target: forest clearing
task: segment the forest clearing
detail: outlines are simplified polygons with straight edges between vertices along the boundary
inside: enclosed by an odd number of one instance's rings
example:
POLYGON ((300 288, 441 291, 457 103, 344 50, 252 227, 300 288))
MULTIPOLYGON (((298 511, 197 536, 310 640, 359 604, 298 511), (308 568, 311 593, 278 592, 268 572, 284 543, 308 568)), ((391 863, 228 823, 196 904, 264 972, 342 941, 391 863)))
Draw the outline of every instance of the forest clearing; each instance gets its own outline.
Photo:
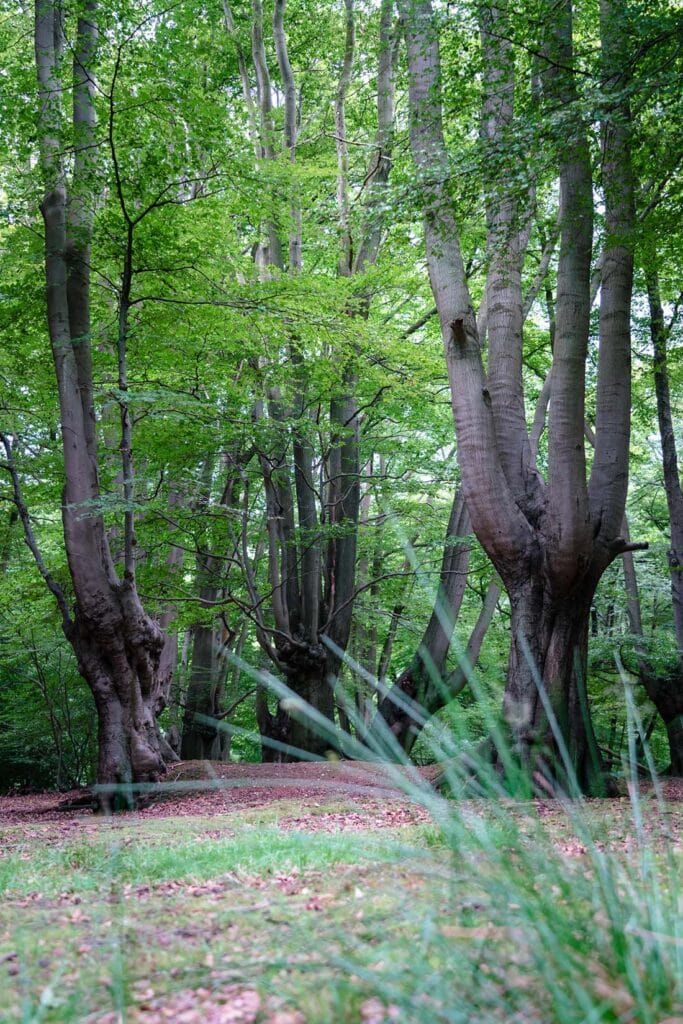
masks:
MULTIPOLYGON (((458 804, 399 792, 386 778, 379 798, 327 764, 285 766, 223 766, 221 789, 177 792, 148 808, 109 819, 54 810, 63 796, 0 797, 0 993, 1 1020, 130 1024, 321 1024, 332 1021, 384 1024, 391 1022, 577 1022, 592 1018, 607 1021, 645 1020, 679 1022, 683 1003, 680 938, 671 942, 666 929, 681 922, 676 872, 680 867, 683 794, 679 783, 667 782, 659 800, 649 787, 632 799, 590 800, 580 809, 556 800, 529 802, 467 800, 458 804), (628 962, 636 969, 627 988, 621 973, 628 962)), ((196 777, 196 765, 182 765, 181 774, 196 777)))

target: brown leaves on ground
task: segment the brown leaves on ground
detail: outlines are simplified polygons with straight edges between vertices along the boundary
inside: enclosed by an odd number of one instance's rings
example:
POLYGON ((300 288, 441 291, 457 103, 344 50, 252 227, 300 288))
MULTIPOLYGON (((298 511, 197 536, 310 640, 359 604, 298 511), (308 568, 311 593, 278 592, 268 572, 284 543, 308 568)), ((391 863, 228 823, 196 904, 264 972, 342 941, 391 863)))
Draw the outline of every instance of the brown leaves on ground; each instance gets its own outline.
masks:
MULTIPOLYGON (((275 1005, 283 1001, 273 998, 263 1000, 256 990, 233 984, 214 992, 205 988, 185 989, 168 996, 157 996, 147 981, 139 981, 133 987, 133 1006, 128 1010, 126 1019, 132 1024, 220 1024, 306 1024, 306 1018, 299 1010, 275 1005)), ((400 1008, 392 1004, 386 1006, 379 998, 371 997, 360 1004, 360 1024, 389 1024, 400 1020, 400 1008)), ((120 1016, 114 1011, 97 1017, 91 1024, 120 1024, 120 1016)))
MULTIPOLYGON (((257 808, 280 800, 310 805, 346 800, 355 803, 354 812, 323 815, 307 814, 283 819, 279 825, 284 828, 323 831, 391 827, 426 820, 426 813, 410 803, 403 786, 403 778, 408 784, 408 771, 395 766, 364 762, 334 761, 279 764, 222 763, 203 761, 186 761, 174 766, 154 791, 145 797, 146 806, 120 817, 126 820, 183 816, 215 816, 250 808, 257 808)), ((47 793, 0 796, 0 825, 30 825, 34 823, 51 822, 60 823, 63 839, 73 830, 82 827, 92 813, 88 808, 76 808, 67 820, 61 805, 79 800, 86 791, 81 790, 66 794, 47 793)), ((683 802, 683 779, 664 778, 657 781, 666 802, 683 802)), ((410 772, 410 787, 420 778, 427 788, 439 767, 433 765, 410 772)), ((643 797, 654 796, 652 782, 643 781, 640 786, 643 797)), ((555 802, 546 800, 548 810, 555 802)))
MULTIPOLYGON (((233 810, 262 806, 277 800, 310 803, 315 800, 329 802, 346 799, 363 804, 366 800, 408 802, 401 785, 406 773, 395 766, 361 762, 335 761, 276 764, 226 764, 204 761, 186 761, 174 766, 152 793, 144 795, 147 806, 124 816, 130 818, 222 815, 233 810)), ((67 794, 48 793, 0 797, 0 824, 25 824, 50 821, 64 822, 64 812, 60 805, 76 803, 85 791, 75 791, 67 794)), ((70 813, 91 816, 91 811, 85 806, 70 813)), ((419 770, 426 784, 431 772, 428 768, 419 770)), ((65 828, 73 827, 71 822, 63 824, 65 828)))
MULTIPOLYGON (((269 999, 264 1001, 256 990, 235 984, 213 992, 207 988, 185 989, 170 995, 157 995, 147 981, 140 981, 133 986, 133 1006, 127 1011, 126 1020, 133 1024, 258 1024, 307 1024, 304 1017, 298 1010, 274 1006, 277 1000, 269 999)), ((121 1016, 115 1011, 94 1018, 91 1024, 120 1024, 121 1016)))

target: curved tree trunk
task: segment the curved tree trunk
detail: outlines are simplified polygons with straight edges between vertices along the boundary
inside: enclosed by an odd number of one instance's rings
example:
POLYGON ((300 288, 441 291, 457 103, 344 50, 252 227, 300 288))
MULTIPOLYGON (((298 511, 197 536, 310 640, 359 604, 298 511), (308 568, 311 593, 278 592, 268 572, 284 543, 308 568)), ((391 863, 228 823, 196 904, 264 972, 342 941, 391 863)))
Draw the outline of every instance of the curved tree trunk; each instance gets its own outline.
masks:
POLYGON ((100 749, 98 767, 101 806, 108 808, 131 802, 130 784, 155 780, 166 770, 156 718, 167 702, 171 675, 160 667, 165 634, 143 608, 136 591, 134 555, 135 542, 132 503, 131 423, 126 401, 126 348, 133 237, 132 223, 128 220, 119 314, 118 363, 122 431, 121 448, 126 494, 124 579, 119 579, 113 563, 102 516, 97 510, 100 504, 90 336, 90 242, 92 231, 93 155, 96 151, 93 64, 97 37, 95 0, 88 0, 77 27, 77 42, 74 50, 71 127, 74 143, 74 160, 70 184, 62 157, 61 136, 68 121, 62 109, 64 90, 60 73, 64 47, 62 9, 54 0, 36 0, 35 54, 38 77, 40 162, 46 189, 41 209, 45 227, 45 262, 48 325, 59 395, 65 481, 62 514, 65 546, 76 603, 72 619, 64 595, 58 596, 66 636, 73 645, 80 671, 92 690, 98 713, 100 749))
MULTIPOLYGON (((584 441, 585 367, 589 336, 593 197, 592 170, 586 128, 579 110, 573 63, 572 2, 561 0, 547 17, 542 99, 556 118, 563 112, 562 137, 555 136, 560 190, 560 236, 556 314, 550 393, 548 480, 543 482, 534 465, 524 414, 520 327, 524 309, 519 272, 523 249, 510 225, 523 225, 525 212, 519 198, 509 191, 509 167, 496 171, 496 153, 514 130, 515 62, 505 8, 495 2, 482 6, 482 42, 487 53, 483 143, 494 170, 487 200, 489 270, 487 284, 489 358, 486 376, 466 277, 453 205, 446 186, 451 169, 443 135, 438 29, 429 0, 401 0, 408 56, 411 147, 420 178, 428 269, 440 320, 449 375, 463 491, 474 531, 506 586, 512 609, 512 632, 504 708, 521 763, 544 770, 548 750, 559 774, 563 773, 553 734, 542 708, 537 680, 541 679, 580 784, 591 787, 597 777, 584 681, 590 599, 606 566, 628 546, 619 534, 626 496, 630 405, 630 306, 633 269, 633 213, 628 110, 620 84, 605 135, 603 171, 607 234, 602 273, 596 444, 590 483, 587 479, 584 441)), ((609 77, 613 75, 626 42, 615 3, 604 0, 601 5, 603 56, 609 77)))

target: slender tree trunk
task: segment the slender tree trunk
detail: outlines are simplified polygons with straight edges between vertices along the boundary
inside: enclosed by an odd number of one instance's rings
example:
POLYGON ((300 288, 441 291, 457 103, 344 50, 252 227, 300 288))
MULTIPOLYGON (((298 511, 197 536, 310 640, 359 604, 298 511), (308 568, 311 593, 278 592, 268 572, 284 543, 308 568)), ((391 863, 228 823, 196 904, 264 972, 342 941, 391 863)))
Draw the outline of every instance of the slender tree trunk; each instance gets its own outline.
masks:
MULTIPOLYGON (((655 674, 645 646, 642 642, 644 636, 639 591, 633 555, 629 552, 623 555, 624 580, 627 598, 628 617, 631 632, 636 638, 635 652, 637 659, 640 679, 649 698, 655 706, 666 727, 669 744, 670 765, 669 772, 675 776, 683 773, 683 738, 681 724, 683 713, 683 664, 680 660, 668 673, 655 674)), ((628 536, 628 525, 625 521, 624 532, 628 536)))
POLYGON ((666 677, 652 678, 645 665, 644 684, 649 697, 655 705, 665 724, 669 746, 670 762, 669 772, 677 777, 683 775, 683 490, 680 483, 677 449, 672 414, 669 384, 667 350, 667 335, 656 267, 656 254, 646 277, 650 317, 650 330, 654 353, 654 378, 662 452, 664 479, 670 530, 669 560, 674 628, 678 652, 677 662, 666 677))
POLYGON ((668 556, 670 572, 675 635, 680 658, 683 660, 683 490, 681 486, 677 450, 671 405, 668 370, 667 345, 667 336, 656 268, 652 268, 647 275, 647 285, 650 314, 651 336, 654 352, 654 375, 659 427, 662 448, 664 479, 671 536, 671 541, 668 556))
POLYGON ((445 663, 466 586, 470 554, 470 548, 465 539, 471 530, 462 491, 458 490, 454 496, 444 546, 438 591, 431 616, 419 647, 410 664, 380 701, 374 726, 381 729, 380 720, 390 729, 406 752, 411 749, 425 721, 451 699, 444 676, 445 663))
POLYGON ((220 718, 224 668, 219 661, 217 648, 218 640, 214 626, 195 626, 190 677, 185 703, 181 747, 181 757, 185 760, 196 759, 205 760, 223 760, 224 748, 220 742, 221 730, 206 720, 220 718), (213 753, 217 750, 221 756, 214 758, 213 753))

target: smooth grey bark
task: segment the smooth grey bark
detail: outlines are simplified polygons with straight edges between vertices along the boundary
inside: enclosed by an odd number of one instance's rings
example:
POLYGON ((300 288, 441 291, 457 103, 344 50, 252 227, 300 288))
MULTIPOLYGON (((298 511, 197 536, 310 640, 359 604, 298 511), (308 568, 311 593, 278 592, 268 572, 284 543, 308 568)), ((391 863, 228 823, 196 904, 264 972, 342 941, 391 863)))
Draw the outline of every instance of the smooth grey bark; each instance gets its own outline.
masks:
MULTIPOLYGON (((155 780, 165 771, 156 719, 167 699, 170 680, 158 671, 165 636, 155 621, 145 612, 137 592, 133 557, 132 512, 127 509, 125 527, 127 547, 123 580, 116 575, 102 516, 96 511, 100 503, 91 357, 89 296, 90 286, 90 246, 93 218, 95 128, 93 63, 97 36, 95 1, 88 0, 77 26, 77 38, 73 53, 72 117, 65 116, 61 75, 64 10, 53 0, 37 0, 35 15, 35 56, 38 79, 40 164, 45 187, 41 209, 45 230, 45 259, 47 318, 59 398, 65 481, 62 516, 65 545, 75 600, 73 615, 61 605, 65 632, 75 651, 79 670, 92 690, 98 713, 99 754, 97 780, 104 787, 100 799, 103 808, 129 802, 129 783, 155 780), (74 154, 70 182, 62 160, 61 133, 70 121, 74 154)), ((125 355, 127 279, 124 267, 119 314, 119 373, 125 389, 125 355)), ((126 488, 132 487, 130 425, 123 416, 121 444, 126 488)))
MULTIPOLYGON (((442 125, 438 36, 429 0, 401 0, 408 56, 411 147, 422 189, 426 251, 431 284, 439 314, 449 374, 463 490, 474 531, 504 582, 511 606, 511 646, 505 697, 505 712, 514 747, 530 769, 556 770, 558 758, 535 680, 540 673, 556 720, 565 736, 579 784, 585 788, 601 786, 585 688, 588 615, 592 596, 604 568, 628 546, 619 533, 625 498, 624 469, 628 464, 629 322, 632 263, 633 209, 627 117, 622 109, 605 135, 604 187, 608 230, 603 275, 598 400, 601 437, 589 489, 584 446, 584 374, 589 331, 593 185, 586 129, 577 109, 577 91, 573 73, 572 8, 570 0, 555 5, 546 26, 543 102, 564 112, 562 140, 556 142, 560 187, 560 232, 555 337, 549 391, 549 475, 546 483, 535 473, 518 399, 522 389, 518 326, 524 303, 516 280, 516 252, 507 250, 502 273, 494 253, 503 240, 497 226, 510 218, 504 182, 499 179, 487 213, 492 253, 489 302, 501 304, 487 328, 500 317, 500 337, 489 351, 488 379, 484 371, 447 182, 449 166, 442 125), (517 398, 506 411, 506 392, 517 398), (610 395, 621 405, 610 412, 610 395), (546 750, 554 767, 545 764, 546 750)), ((488 140, 503 140, 509 126, 510 92, 515 67, 505 49, 506 30, 502 5, 486 5, 497 31, 484 24, 485 45, 499 54, 495 64, 508 78, 496 84, 496 98, 486 106, 488 140)), ((618 11, 605 2, 602 16, 604 59, 613 69, 619 41, 607 26, 610 15, 619 22, 618 11)))
MULTIPOLYGON (((490 371, 485 399, 491 402, 501 463, 516 502, 533 523, 540 515, 540 489, 536 461, 539 438, 544 428, 551 381, 550 374, 539 398, 532 431, 527 437, 522 380, 522 326, 544 282, 559 236, 559 222, 543 246, 539 269, 526 294, 522 297, 522 268, 530 230, 534 188, 529 188, 526 199, 501 194, 501 184, 494 173, 487 182, 486 200, 488 273, 486 287, 476 323, 480 343, 488 334, 490 371)), ((379 712, 408 753, 425 721, 458 694, 467 683, 468 675, 477 659, 499 596, 498 585, 491 583, 481 613, 469 639, 463 665, 449 675, 444 675, 446 655, 464 591, 467 565, 462 564, 463 587, 450 592, 441 585, 433 615, 413 661, 382 700, 379 712), (445 644, 432 624, 438 621, 449 622, 449 638, 445 644)), ((512 140, 514 100, 514 57, 500 10, 481 6, 479 14, 485 65, 481 134, 484 155, 494 168, 499 165, 512 140)), ((454 518, 455 511, 462 503, 462 494, 457 492, 446 537, 446 547, 472 530, 468 516, 454 518)))

